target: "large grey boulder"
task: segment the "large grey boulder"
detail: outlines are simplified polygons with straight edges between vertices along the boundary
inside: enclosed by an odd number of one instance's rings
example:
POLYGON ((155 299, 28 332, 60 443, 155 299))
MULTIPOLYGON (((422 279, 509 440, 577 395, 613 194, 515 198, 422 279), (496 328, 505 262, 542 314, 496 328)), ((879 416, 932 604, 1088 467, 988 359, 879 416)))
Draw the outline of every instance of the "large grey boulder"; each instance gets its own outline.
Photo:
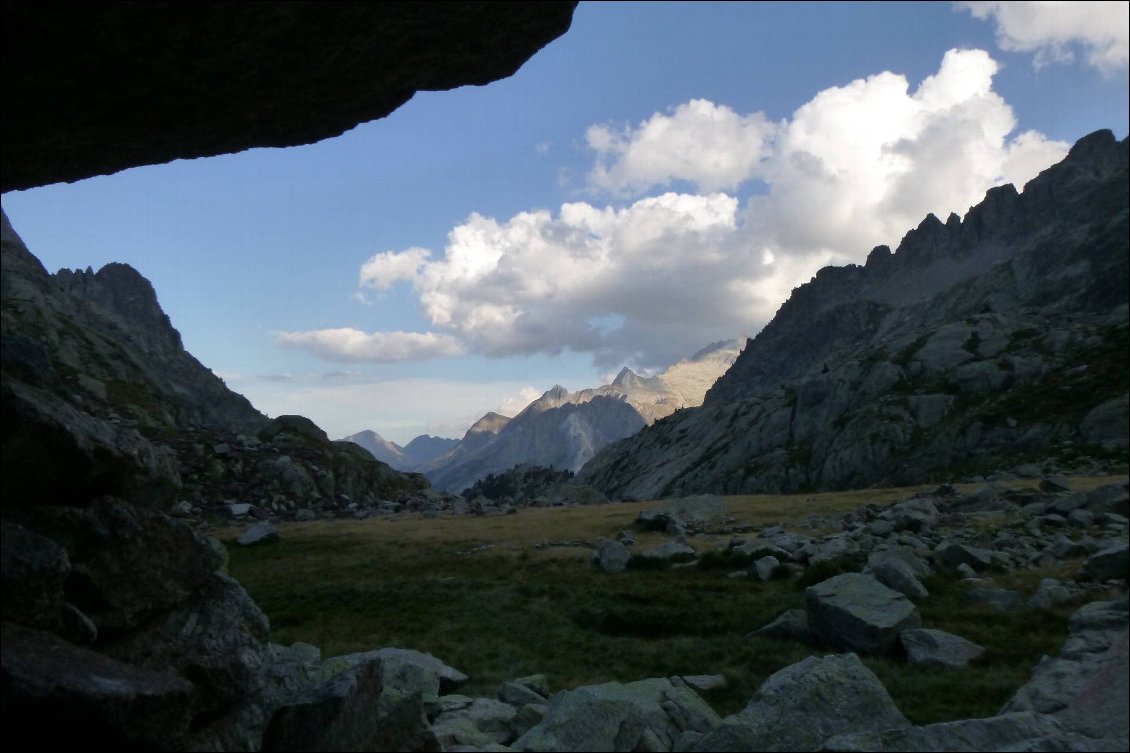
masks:
POLYGON ((598 547, 593 556, 593 563, 600 569, 606 572, 621 572, 625 569, 630 558, 630 551, 619 541, 606 539, 599 542, 598 547))
POLYGON ((262 747, 263 751, 352 751, 375 750, 378 743, 378 716, 376 712, 377 701, 381 693, 381 666, 378 659, 355 666, 339 673, 323 685, 282 706, 275 711, 264 733, 262 747))
POLYGON ((826 739, 845 732, 878 731, 908 727, 910 722, 899 712, 880 680, 853 654, 809 658, 783 669, 769 677, 742 711, 726 719, 690 746, 691 751, 816 751, 826 739))
POLYGON ((468 676, 430 654, 408 649, 386 647, 380 649, 335 657, 326 660, 324 670, 327 676, 374 659, 381 660, 384 687, 423 694, 427 693, 437 695, 450 693, 468 680, 468 676))
POLYGON ((870 576, 856 573, 845 573, 810 587, 805 591, 805 605, 810 629, 825 644, 853 651, 872 654, 885 652, 895 644, 901 631, 920 627, 921 621, 917 609, 904 595, 886 587, 870 576))
POLYGON ((910 664, 922 664, 958 668, 967 666, 969 662, 981 655, 986 649, 959 636, 936 629, 912 629, 901 632, 900 638, 910 664))
POLYGON ((615 682, 583 687, 557 694, 551 699, 544 719, 514 742, 511 748, 522 751, 669 751, 684 732, 703 732, 718 721, 717 716, 689 687, 675 687, 667 678, 652 678, 624 684, 615 682))

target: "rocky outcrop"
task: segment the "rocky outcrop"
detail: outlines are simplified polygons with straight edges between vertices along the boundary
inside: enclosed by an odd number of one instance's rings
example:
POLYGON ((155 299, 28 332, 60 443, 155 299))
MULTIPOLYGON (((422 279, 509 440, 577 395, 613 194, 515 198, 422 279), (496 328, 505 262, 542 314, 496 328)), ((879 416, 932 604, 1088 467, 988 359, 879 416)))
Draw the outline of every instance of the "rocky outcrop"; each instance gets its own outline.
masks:
POLYGON ((895 253, 876 248, 865 266, 828 267, 798 289, 707 395, 702 408, 684 410, 597 454, 578 477, 615 498, 651 498, 696 493, 741 493, 856 488, 878 483, 906 484, 983 474, 1033 463, 1068 470, 1093 470, 1126 458, 1130 419, 1126 408, 1130 385, 1128 330, 1130 215, 1128 142, 1102 130, 1079 141, 1063 162, 1044 171, 1019 194, 1010 186, 995 188, 962 219, 952 216, 944 223, 931 216, 905 237, 895 253))
POLYGON ((2 188, 3 192, 110 173, 134 166, 241 151, 252 147, 304 145, 340 134, 361 123, 384 117, 422 90, 446 90, 465 85, 481 85, 512 75, 529 57, 569 28, 576 2, 553 2, 536 4, 469 2, 419 5, 350 3, 331 10, 313 1, 279 5, 199 5, 131 3, 80 7, 9 3, 3 10, 4 47, 11 55, 3 70, 4 109, 19 116, 3 119, 2 188))
POLYGON ((157 302, 151 285, 129 266, 110 265, 99 272, 47 274, 4 218, 2 245, 3 288, 1 393, 3 413, 3 653, 5 734, 17 740, 33 734, 60 747, 90 746, 126 748, 257 749, 272 710, 308 681, 309 665, 268 644, 268 621, 240 585, 227 575, 225 549, 167 513, 196 518, 240 514, 263 518, 311 509, 347 514, 353 497, 363 503, 426 487, 425 479, 395 472, 351 443, 332 443, 310 419, 288 415, 269 421, 183 350, 180 338, 157 302))

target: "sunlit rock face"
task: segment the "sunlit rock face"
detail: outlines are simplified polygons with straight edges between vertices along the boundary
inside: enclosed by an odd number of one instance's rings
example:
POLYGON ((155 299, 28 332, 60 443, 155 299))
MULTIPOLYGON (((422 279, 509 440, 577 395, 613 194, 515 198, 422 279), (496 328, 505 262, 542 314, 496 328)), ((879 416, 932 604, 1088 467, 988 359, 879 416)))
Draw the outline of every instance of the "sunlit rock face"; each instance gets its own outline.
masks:
POLYGON ((3 93, 6 115, 3 122, 2 191, 8 191, 107 174, 131 167, 241 151, 252 147, 301 145, 337 135, 361 123, 384 117, 420 91, 484 84, 512 75, 529 57, 569 28, 576 2, 284 3, 126 3, 66 4, 6 3, 3 10, 3 93))

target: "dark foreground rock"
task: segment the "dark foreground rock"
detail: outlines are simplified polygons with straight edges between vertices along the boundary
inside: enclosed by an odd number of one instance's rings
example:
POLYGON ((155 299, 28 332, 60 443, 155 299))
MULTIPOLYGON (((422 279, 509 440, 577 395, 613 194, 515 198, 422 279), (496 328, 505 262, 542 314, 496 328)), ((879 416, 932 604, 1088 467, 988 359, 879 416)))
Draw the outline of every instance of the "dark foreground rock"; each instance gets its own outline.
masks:
POLYGON ((439 5, 349 3, 329 12, 316 2, 279 4, 152 6, 140 2, 78 7, 12 3, 4 7, 4 46, 12 55, 3 72, 5 107, 21 116, 5 119, 3 134, 2 191, 86 178, 135 166, 241 151, 254 147, 307 145, 391 113, 420 90, 445 90, 469 84, 481 85, 512 75, 532 54, 569 29, 575 2, 521 3, 456 2, 439 5))

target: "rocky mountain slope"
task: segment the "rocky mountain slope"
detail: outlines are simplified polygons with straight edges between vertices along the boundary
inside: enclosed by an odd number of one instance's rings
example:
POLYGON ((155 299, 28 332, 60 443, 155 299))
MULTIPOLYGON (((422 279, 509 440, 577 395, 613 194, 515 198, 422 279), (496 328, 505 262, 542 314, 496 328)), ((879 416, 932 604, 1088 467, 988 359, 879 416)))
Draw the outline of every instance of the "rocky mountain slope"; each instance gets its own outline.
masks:
POLYGON ((613 496, 646 498, 699 492, 740 493, 859 487, 878 483, 914 483, 1034 463, 1071 469, 1126 461, 1128 437, 1128 177, 1127 140, 1117 142, 1108 130, 1081 139, 1065 159, 1028 183, 1021 195, 1010 185, 995 188, 962 219, 953 214, 945 223, 931 215, 907 235, 894 253, 884 246, 873 250, 864 266, 828 267, 796 291, 707 395, 702 408, 682 411, 599 453, 577 478, 613 496))
POLYGON ((708 388, 737 358, 740 348, 738 341, 721 341, 708 346, 689 359, 682 360, 657 376, 644 378, 625 366, 609 385, 570 392, 557 384, 526 407, 505 426, 495 433, 477 433, 475 446, 461 445, 429 463, 418 466, 436 488, 459 491, 486 477, 523 464, 577 471, 602 448, 686 407, 700 405, 708 388))

